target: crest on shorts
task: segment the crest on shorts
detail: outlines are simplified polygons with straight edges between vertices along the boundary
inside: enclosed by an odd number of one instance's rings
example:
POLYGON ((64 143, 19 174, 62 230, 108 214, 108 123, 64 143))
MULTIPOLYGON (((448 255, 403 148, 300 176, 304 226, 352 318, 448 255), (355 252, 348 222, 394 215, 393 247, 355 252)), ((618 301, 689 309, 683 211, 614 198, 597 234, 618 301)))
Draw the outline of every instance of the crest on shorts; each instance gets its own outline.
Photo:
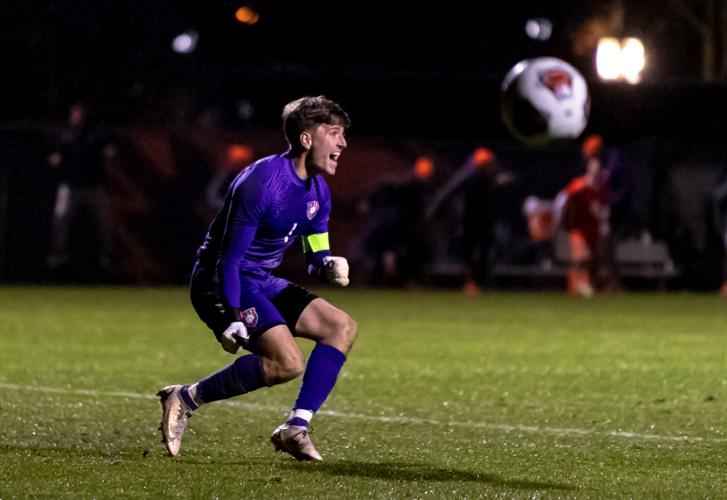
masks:
POLYGON ((245 310, 241 314, 242 320, 246 327, 250 328, 254 328, 258 323, 258 315, 254 306, 250 308, 245 310))
POLYGON ((567 99, 571 97, 573 93, 573 84, 571 74, 566 70, 555 67, 546 69, 540 72, 538 76, 541 84, 548 88, 553 94, 556 99, 561 100, 567 99))
POLYGON ((314 200, 307 203, 307 219, 312 220, 318 211, 319 209, 319 202, 314 200))

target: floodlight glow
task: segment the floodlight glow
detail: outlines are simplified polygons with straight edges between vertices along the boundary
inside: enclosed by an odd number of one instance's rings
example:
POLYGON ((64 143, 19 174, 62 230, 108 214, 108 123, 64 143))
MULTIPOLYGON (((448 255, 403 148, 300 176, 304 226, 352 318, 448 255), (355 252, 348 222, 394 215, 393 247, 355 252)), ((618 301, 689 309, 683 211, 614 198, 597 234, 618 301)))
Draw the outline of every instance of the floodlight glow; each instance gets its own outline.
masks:
POLYGON ((182 54, 188 54, 192 52, 196 49, 198 38, 198 33, 194 31, 188 31, 178 35, 173 39, 172 44, 172 49, 176 52, 182 54))
POLYGON ((599 77, 605 80, 618 80, 622 75, 621 46, 619 41, 615 38, 610 37, 600 38, 598 45, 596 55, 596 67, 599 77))
POLYGON ((599 40, 596 56, 596 68, 600 79, 611 81, 622 80, 634 85, 641 81, 641 74, 646 64, 646 55, 643 43, 638 38, 626 38, 622 41, 612 37, 606 37, 599 40))
POLYGON ((638 83, 641 79, 641 74, 646 64, 645 50, 642 42, 636 38, 627 38, 623 41, 622 48, 622 73, 625 80, 632 84, 638 83))

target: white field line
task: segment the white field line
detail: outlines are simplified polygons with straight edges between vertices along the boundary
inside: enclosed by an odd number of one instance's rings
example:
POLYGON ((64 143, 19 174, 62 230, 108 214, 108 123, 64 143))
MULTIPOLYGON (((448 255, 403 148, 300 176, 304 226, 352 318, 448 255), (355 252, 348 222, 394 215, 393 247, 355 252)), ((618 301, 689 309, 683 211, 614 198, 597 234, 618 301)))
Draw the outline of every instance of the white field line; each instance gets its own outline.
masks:
MULTIPOLYGON (((722 443, 727 442, 727 438, 710 438, 684 435, 665 435, 620 431, 601 431, 588 429, 548 427, 521 425, 498 424, 483 422, 470 422, 448 421, 401 416, 370 415, 353 413, 347 413, 330 410, 321 410, 318 414, 341 418, 386 423, 394 423, 450 427, 472 428, 510 432, 517 432, 537 434, 547 434, 563 436, 604 437, 671 442, 689 442, 722 443)), ((104 397, 155 400, 158 397, 152 394, 122 391, 101 391, 81 389, 0 383, 0 389, 83 396, 95 398, 104 397)), ((287 411, 283 408, 236 401, 222 401, 217 403, 231 407, 242 408, 252 411, 278 412, 284 415, 287 411)))

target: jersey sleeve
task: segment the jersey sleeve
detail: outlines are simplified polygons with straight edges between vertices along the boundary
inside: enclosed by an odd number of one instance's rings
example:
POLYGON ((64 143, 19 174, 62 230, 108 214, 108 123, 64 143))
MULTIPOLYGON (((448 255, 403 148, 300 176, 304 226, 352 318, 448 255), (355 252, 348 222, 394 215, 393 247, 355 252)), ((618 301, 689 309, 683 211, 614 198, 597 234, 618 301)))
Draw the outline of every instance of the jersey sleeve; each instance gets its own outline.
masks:
POLYGON ((270 192, 262 182, 251 176, 234 186, 231 194, 232 199, 227 216, 221 251, 220 264, 219 268, 223 301, 228 308, 239 309, 240 305, 240 281, 239 272, 240 264, 251 244, 258 228, 270 205, 270 192))
POLYGON ((320 272, 323 267, 323 258, 331 255, 328 228, 331 206, 330 193, 326 184, 322 183, 321 192, 321 207, 311 224, 303 234, 302 239, 307 271, 309 275, 320 277, 320 272))

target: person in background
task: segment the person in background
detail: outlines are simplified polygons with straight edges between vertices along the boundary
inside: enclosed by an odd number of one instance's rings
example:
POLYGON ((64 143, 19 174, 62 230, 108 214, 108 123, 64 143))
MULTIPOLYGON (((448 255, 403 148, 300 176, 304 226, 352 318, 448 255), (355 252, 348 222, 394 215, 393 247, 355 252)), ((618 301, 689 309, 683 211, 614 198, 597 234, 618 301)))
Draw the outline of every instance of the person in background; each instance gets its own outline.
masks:
POLYGON ((573 179, 556 198, 556 206, 562 206, 562 211, 559 217, 561 227, 568 232, 570 251, 570 268, 568 272, 567 290, 569 294, 590 298, 594 295, 595 289, 603 286, 608 277, 604 275, 608 270, 610 227, 609 221, 610 211, 609 171, 604 168, 601 156, 603 143, 600 136, 590 136, 584 141, 582 150, 585 164, 584 175, 573 179))
POLYGON ((116 156, 116 149, 100 126, 90 114, 88 105, 83 102, 76 102, 70 107, 67 122, 60 134, 57 149, 49 156, 49 163, 57 172, 58 181, 51 223, 50 251, 47 256, 47 266, 53 272, 65 269, 71 260, 70 250, 73 246, 71 240, 72 230, 79 214, 84 212, 93 224, 93 237, 86 240, 96 242, 95 248, 88 248, 89 253, 94 255, 99 271, 107 272, 110 266, 111 240, 109 218, 110 204, 105 188, 105 163, 116 156))
POLYGON ((468 295, 476 295, 482 287, 487 287, 491 277, 491 269, 494 258, 495 242, 495 212, 493 204, 493 198, 495 190, 511 182, 513 176, 501 166, 491 149, 479 146, 434 195, 426 211, 426 218, 430 219, 444 202, 458 194, 462 194, 463 206, 461 219, 462 229, 462 244, 465 280, 463 290, 468 295))
POLYGON ((396 286, 410 286, 424 282, 425 267, 430 257, 430 244, 424 216, 424 210, 432 192, 435 167, 432 158, 423 155, 416 158, 409 175, 403 180, 387 183, 377 188, 366 201, 364 212, 366 222, 362 231, 363 239, 362 247, 371 266, 371 283, 375 285, 396 286))

